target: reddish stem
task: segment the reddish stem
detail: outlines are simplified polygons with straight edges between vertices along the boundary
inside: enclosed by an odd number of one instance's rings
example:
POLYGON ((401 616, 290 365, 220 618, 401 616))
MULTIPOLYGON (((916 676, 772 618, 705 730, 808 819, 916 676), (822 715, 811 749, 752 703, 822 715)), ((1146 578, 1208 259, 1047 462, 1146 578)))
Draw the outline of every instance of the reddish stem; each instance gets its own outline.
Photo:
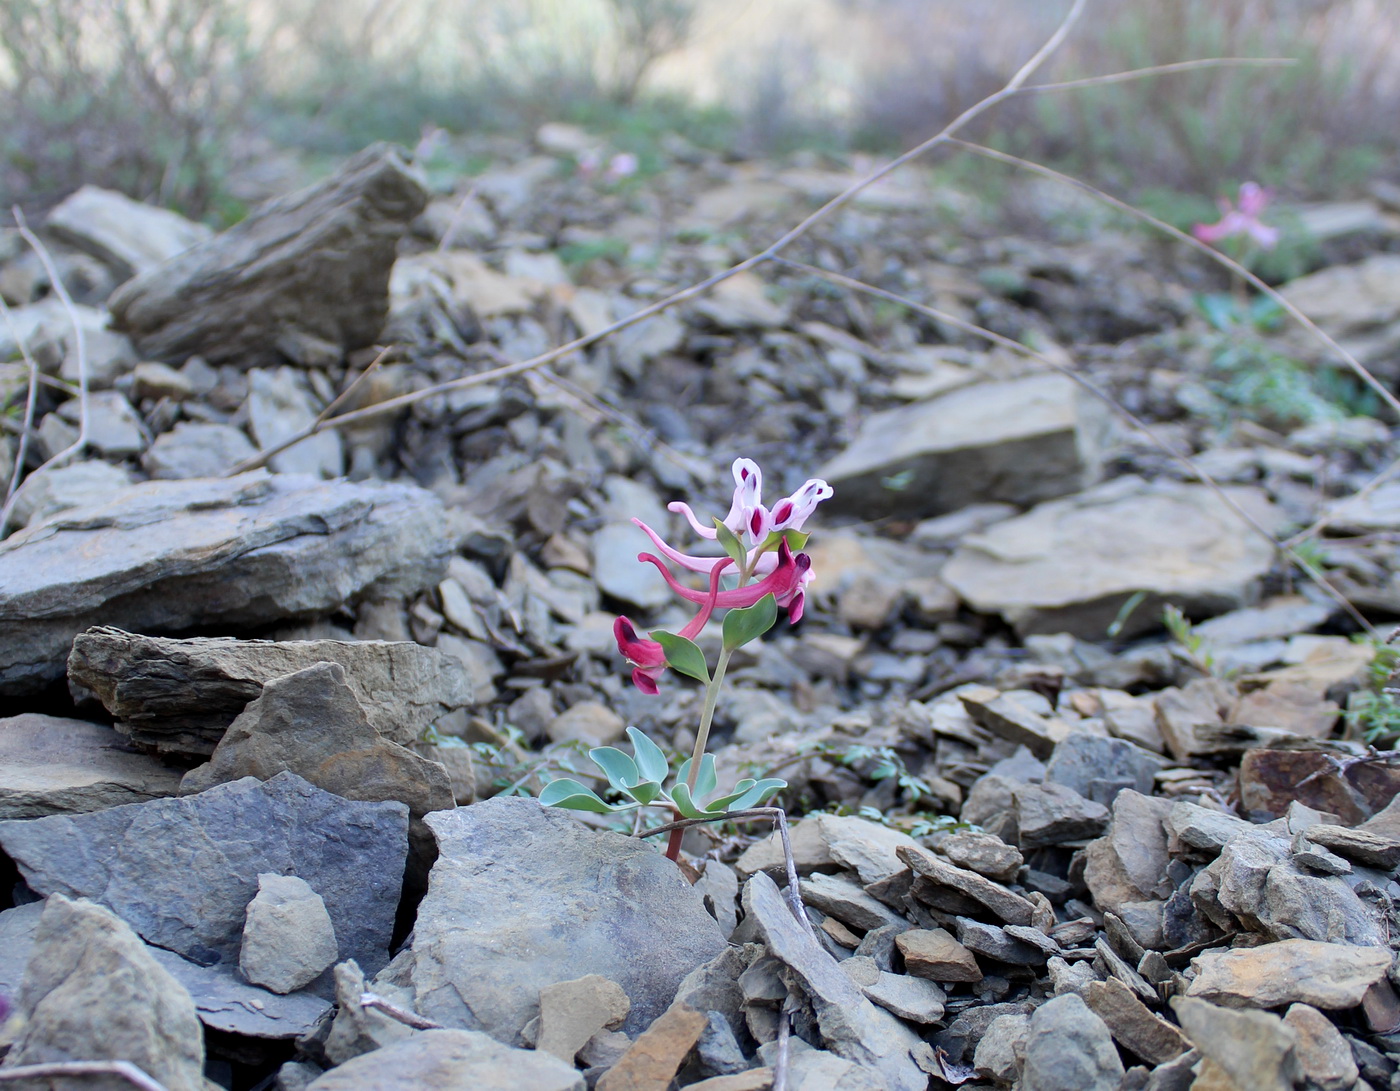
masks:
POLYGON ((684 833, 684 828, 679 828, 671 831, 669 837, 665 855, 668 859, 678 862, 681 845, 684 833))

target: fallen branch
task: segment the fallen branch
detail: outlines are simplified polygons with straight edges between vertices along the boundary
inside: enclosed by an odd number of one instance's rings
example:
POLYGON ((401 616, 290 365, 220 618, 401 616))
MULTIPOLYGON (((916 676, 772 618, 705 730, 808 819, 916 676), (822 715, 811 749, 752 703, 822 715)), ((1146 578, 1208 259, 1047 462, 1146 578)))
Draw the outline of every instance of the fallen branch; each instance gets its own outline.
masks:
POLYGON ((0 1082, 62 1077, 107 1076, 118 1076, 143 1091, 167 1091, 165 1086, 148 1075, 136 1065, 128 1061, 119 1060, 115 1061, 76 1061, 39 1063, 0 1069, 0 1082))

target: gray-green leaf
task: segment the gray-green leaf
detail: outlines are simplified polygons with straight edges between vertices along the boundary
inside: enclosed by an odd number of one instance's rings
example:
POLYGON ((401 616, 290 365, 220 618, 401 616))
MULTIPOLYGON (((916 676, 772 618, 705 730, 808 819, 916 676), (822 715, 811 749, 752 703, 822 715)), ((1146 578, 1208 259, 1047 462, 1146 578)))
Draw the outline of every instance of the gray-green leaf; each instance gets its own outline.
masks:
POLYGON ((666 657, 667 665, 677 672, 708 684, 710 677, 703 652, 694 642, 684 637, 662 630, 657 630, 650 633, 651 638, 661 644, 666 657))

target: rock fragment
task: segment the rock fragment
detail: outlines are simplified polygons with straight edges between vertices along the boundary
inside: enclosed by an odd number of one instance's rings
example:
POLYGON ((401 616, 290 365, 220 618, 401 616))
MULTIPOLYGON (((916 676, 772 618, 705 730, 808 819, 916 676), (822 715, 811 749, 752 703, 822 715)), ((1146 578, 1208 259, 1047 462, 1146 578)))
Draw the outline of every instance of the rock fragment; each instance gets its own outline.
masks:
POLYGON ((334 928, 323 900, 306 881, 294 875, 260 874, 258 878, 258 893, 248 905, 239 958, 239 968, 249 981, 279 994, 292 992, 312 982, 337 959, 339 952, 334 928))
POLYGON ((1108 1029, 1076 994, 1067 993, 1043 1004, 1031 1016, 1026 1035, 1021 1085, 1025 1091, 1116 1091, 1123 1077, 1124 1069, 1108 1029))
POLYGON ((1386 976, 1391 960, 1388 951, 1377 947, 1361 947, 1299 939, 1289 939, 1253 948, 1205 951, 1194 959, 1196 974, 1186 995, 1226 1006, 1272 1008, 1299 1003, 1326 1010, 1344 1010, 1358 1006, 1367 990, 1386 976))
POLYGON ((528 1086, 532 1091, 584 1091, 586 1086, 582 1073, 549 1054, 506 1046, 483 1033, 451 1029, 425 1031, 351 1059, 314 1080, 306 1091, 391 1091, 402 1088, 471 1088, 475 1091, 515 1091, 528 1086))

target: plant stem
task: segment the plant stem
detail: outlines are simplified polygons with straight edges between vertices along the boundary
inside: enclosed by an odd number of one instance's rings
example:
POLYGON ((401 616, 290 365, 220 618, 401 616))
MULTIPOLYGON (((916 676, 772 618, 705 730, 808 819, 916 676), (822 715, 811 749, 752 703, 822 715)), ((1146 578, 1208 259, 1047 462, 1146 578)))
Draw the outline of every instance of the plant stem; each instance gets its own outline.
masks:
MULTIPOLYGON (((722 648, 710 681, 707 687, 703 709, 692 754, 687 786, 693 794, 697 782, 700 766, 706 747, 720 688, 725 674, 732 649, 722 648)), ((678 860, 684 829, 676 829, 671 832, 665 855, 669 860, 678 860)), ((675 817, 681 817, 678 811, 675 817)))

